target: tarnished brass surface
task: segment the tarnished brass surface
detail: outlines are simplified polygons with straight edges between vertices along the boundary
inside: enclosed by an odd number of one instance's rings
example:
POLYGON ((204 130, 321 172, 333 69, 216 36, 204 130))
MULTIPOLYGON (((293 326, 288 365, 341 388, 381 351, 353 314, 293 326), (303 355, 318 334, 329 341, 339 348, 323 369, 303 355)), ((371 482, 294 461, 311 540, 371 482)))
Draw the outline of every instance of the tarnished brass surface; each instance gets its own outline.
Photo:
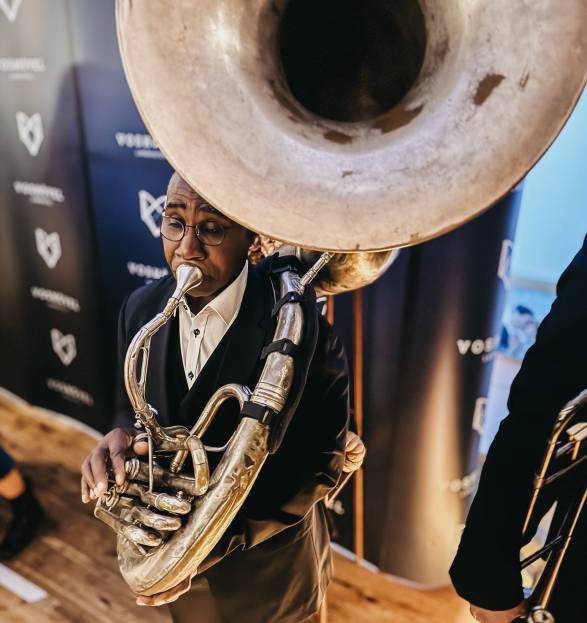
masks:
POLYGON ((154 551, 143 556, 127 538, 118 538, 118 558, 123 577, 135 593, 150 595, 164 591, 176 585, 186 577, 196 574, 199 566, 220 538, 236 514, 253 484, 267 456, 268 427, 248 418, 243 418, 212 477, 209 491, 202 497, 196 499, 193 510, 181 530, 175 532, 154 551))
MULTIPOLYGON (((268 354, 263 370, 252 395, 252 401, 280 412, 284 405, 293 381, 294 368, 293 359, 278 352, 268 354)), ((300 343, 303 329, 303 314, 299 303, 291 303, 283 306, 280 312, 274 337, 274 341, 288 337, 296 345, 300 343)), ((288 291, 300 291, 299 277, 294 273, 286 272, 282 275, 280 297, 284 296, 288 291)))
MULTIPOLYGON (((315 288, 317 295, 334 295, 358 289, 371 284, 384 274, 400 253, 398 249, 386 250, 388 251, 351 253, 336 253, 317 275, 315 288)), ((320 252, 297 247, 295 251, 296 255, 306 264, 312 265, 318 259, 320 252)))
MULTIPOLYGON (((185 180, 221 211, 254 231, 306 248, 340 251, 378 250, 421 243, 472 219, 509 191, 529 170, 557 135, 582 91, 587 73, 587 2, 579 0, 543 0, 414 0, 410 2, 364 2, 365 20, 373 7, 382 9, 394 23, 413 25, 418 43, 384 56, 391 42, 377 22, 372 25, 382 38, 372 44, 384 70, 399 57, 398 71, 418 57, 411 80, 386 104, 369 109, 372 92, 355 91, 350 80, 363 69, 350 63, 340 75, 323 75, 322 85, 341 80, 348 114, 337 121, 303 99, 284 70, 288 61, 281 46, 285 12, 301 0, 197 0, 159 0, 155 2, 117 1, 118 38, 127 79, 141 116, 164 155, 185 180), (414 16, 419 4, 425 31, 414 16), (348 74, 349 88, 343 88, 348 74)), ((312 24, 301 24, 285 33, 295 44, 312 24)), ((326 22, 317 40, 334 35, 326 22)), ((310 64, 300 67, 302 77, 313 69, 310 64)), ((307 46, 321 43, 303 38, 307 46)), ((350 44, 342 38, 341 51, 350 44)), ((394 80, 386 74, 381 82, 394 80)))
POLYGON ((140 485, 139 483, 127 481, 123 488, 124 492, 140 498, 143 503, 156 509, 179 515, 188 514, 191 510, 191 504, 186 500, 177 498, 177 496, 164 493, 152 493, 148 492, 147 488, 140 485))
MULTIPOLYGON (((129 397, 135 409, 140 438, 150 444, 147 462, 136 457, 128 458, 125 463, 127 482, 120 487, 113 483, 105 496, 96 504, 95 515, 110 526, 118 536, 118 558, 123 577, 135 594, 151 595, 170 589, 186 578, 197 574, 199 566, 224 533, 243 503, 268 455, 269 425, 244 416, 229 441, 214 473, 209 476, 206 449, 201 439, 226 399, 237 399, 241 410, 247 400, 279 413, 283 409, 293 382, 294 364, 292 356, 276 352, 269 354, 254 391, 232 383, 215 391, 190 431, 180 426, 161 427, 157 421, 155 408, 145 401, 145 382, 151 337, 169 320, 181 298, 202 275, 180 265, 178 272, 178 286, 162 312, 140 329, 129 347, 125 362, 125 376, 129 397), (187 456, 191 456, 191 474, 185 474, 182 470, 187 456), (138 359, 142 368, 137 378, 138 359)), ((279 310, 274 340, 286 338, 299 345, 303 336, 304 320, 301 304, 289 301, 279 310)), ((301 293, 321 267, 329 260, 331 254, 324 254, 302 280, 293 272, 285 271, 280 275, 280 297, 292 291, 301 293)))
POLYGON ((322 252, 289 245, 257 233, 254 243, 249 251, 249 259, 254 265, 276 252, 282 255, 294 255, 306 266, 315 266, 317 274, 308 275, 318 296, 339 294, 361 288, 371 284, 384 274, 399 255, 399 249, 390 249, 385 251, 345 253, 330 253, 323 267, 316 266, 322 252))

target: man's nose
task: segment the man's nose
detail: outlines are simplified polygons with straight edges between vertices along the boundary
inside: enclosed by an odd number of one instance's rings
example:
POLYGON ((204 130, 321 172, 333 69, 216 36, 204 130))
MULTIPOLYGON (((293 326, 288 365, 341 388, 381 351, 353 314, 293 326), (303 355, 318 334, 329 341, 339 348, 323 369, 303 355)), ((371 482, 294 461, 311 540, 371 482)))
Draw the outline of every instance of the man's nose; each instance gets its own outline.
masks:
POLYGON ((186 259, 195 258, 204 259, 206 256, 205 246, 201 242, 196 235, 195 229, 191 228, 187 228, 184 236, 180 242, 177 250, 177 254, 186 259))

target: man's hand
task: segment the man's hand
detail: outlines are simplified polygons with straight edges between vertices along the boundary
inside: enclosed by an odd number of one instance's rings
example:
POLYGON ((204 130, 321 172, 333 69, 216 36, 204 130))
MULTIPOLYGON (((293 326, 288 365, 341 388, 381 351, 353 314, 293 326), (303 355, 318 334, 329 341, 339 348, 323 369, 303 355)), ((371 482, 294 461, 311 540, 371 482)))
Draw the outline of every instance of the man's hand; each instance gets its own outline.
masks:
MULTIPOLYGON (((110 459, 115 478, 116 484, 120 486, 125 482, 125 459, 126 451, 132 446, 134 437, 130 429, 115 428, 105 436, 83 462, 81 466, 81 494, 82 502, 86 503, 103 495, 108 490, 107 467, 107 459, 110 459)), ((147 454, 147 443, 139 443, 133 445, 133 451, 137 454, 147 454)))
POLYGON ((186 592, 190 590, 191 586, 191 578, 188 578, 169 590, 149 597, 145 596, 138 596, 135 603, 140 606, 161 606, 173 602, 186 592))
POLYGON ((366 452, 365 446, 359 436, 355 433, 349 430, 346 435, 345 444, 345 458, 343 468, 343 472, 349 473, 355 471, 360 468, 364 460, 366 452))
POLYGON ((525 602, 521 602, 519 605, 511 609, 500 611, 493 611, 480 608, 471 604, 470 609, 471 614, 475 620, 481 623, 512 623, 516 618, 526 616, 527 611, 525 602))

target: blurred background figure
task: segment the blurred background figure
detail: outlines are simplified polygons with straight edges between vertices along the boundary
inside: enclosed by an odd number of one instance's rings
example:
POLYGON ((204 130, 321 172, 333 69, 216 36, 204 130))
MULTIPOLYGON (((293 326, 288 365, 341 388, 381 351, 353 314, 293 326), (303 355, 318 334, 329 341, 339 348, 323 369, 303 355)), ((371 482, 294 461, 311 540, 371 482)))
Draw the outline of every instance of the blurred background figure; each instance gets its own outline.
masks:
POLYGON ((11 508, 11 518, 7 526, 0 544, 0 560, 7 560, 12 558, 22 551, 33 539, 43 519, 44 515, 42 508, 32 490, 32 485, 29 479, 24 477, 15 465, 13 459, 0 447, 0 496, 11 508))
POLYGON ((509 318, 503 325, 500 342, 500 348, 507 356, 522 360, 526 352, 535 341, 538 322, 532 310, 523 305, 517 305, 512 311, 509 318))

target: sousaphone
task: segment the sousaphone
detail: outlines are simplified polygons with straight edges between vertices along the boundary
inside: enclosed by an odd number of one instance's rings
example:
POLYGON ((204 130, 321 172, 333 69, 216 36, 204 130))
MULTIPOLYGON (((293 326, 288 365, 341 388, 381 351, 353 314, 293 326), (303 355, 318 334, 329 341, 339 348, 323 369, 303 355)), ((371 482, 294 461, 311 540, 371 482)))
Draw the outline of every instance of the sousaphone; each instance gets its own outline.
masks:
POLYGON ((416 244, 442 234, 477 216, 509 191, 539 159, 561 129, 583 89, 587 72, 587 4, 582 0, 244 0, 159 0, 155 2, 118 0, 117 9, 119 41, 127 79, 142 118, 166 158, 190 185, 227 215, 255 231, 302 247, 339 251, 380 250, 416 244))
MULTIPOLYGON (((481 213, 509 191, 537 161, 561 129, 583 89, 587 75, 587 3, 581 0, 142 0, 117 0, 118 35, 126 76, 142 118, 167 160, 192 187, 226 215, 254 231, 301 248, 354 253, 346 261, 362 263, 363 252, 376 252, 417 244, 449 231, 481 213)), ((207 531, 202 545, 182 538, 148 548, 128 545, 137 525, 127 522, 119 539, 119 557, 125 578, 136 593, 153 594, 194 573, 212 544, 207 531)), ((151 501, 155 472, 137 464, 129 468, 143 484, 138 493, 151 501)), ((145 421, 163 447, 176 449, 177 437, 159 429, 148 411, 145 421)), ((175 459, 183 459, 190 451, 196 466, 201 448, 193 434, 175 459)), ((178 532, 186 534, 197 521, 198 506, 207 508, 207 492, 178 532)), ((161 474, 159 482, 180 484, 189 494, 198 482, 185 482, 177 475, 161 474)), ((291 274, 283 283, 282 294, 299 288, 301 281, 291 274)), ((244 403, 255 398, 250 396, 233 388, 226 393, 244 403)), ((303 322, 291 320, 296 340, 303 322)), ((282 308, 293 320, 295 302, 282 308)), ((379 261, 379 268, 389 261, 389 250, 379 261)), ((136 520, 143 515, 131 509, 126 512, 136 520)))

